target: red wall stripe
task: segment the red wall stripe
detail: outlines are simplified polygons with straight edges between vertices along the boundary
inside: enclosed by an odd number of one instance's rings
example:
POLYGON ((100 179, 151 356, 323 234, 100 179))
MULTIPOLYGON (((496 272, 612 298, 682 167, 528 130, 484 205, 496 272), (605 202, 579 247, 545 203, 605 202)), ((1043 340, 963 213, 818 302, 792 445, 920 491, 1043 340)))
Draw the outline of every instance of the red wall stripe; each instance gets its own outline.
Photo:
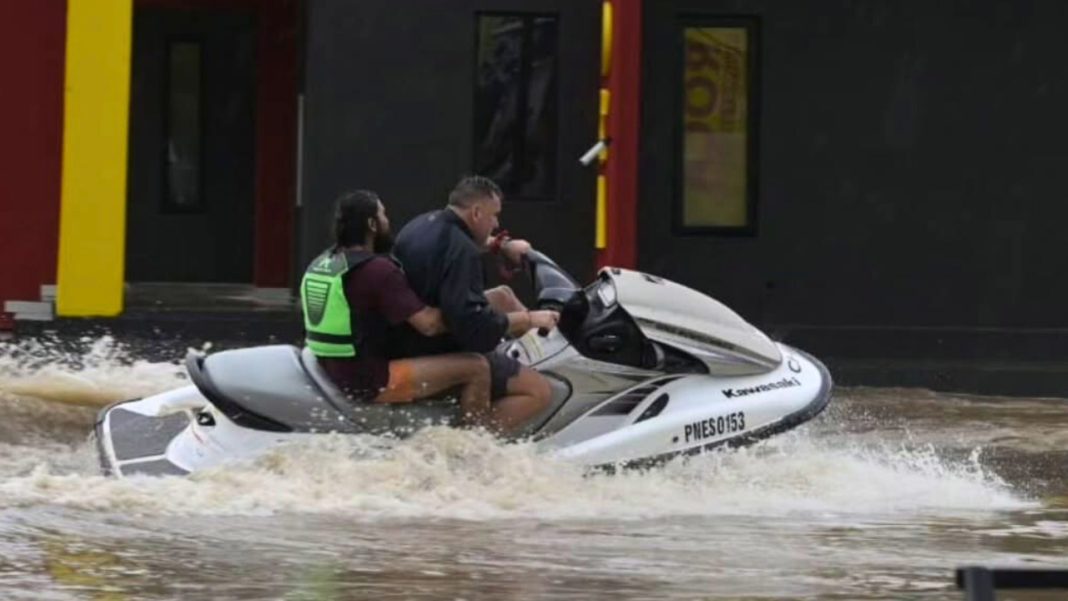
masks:
POLYGON ((40 300, 40 285, 55 283, 57 262, 60 197, 66 21, 66 0, 34 0, 0 3, 0 132, 0 289, 0 300, 40 300))
POLYGON ((258 46, 259 52, 257 83, 257 157, 255 251, 254 282, 259 287, 286 287, 289 283, 294 231, 293 218, 296 194, 295 173, 298 57, 297 52, 297 7, 294 0, 273 0, 261 4, 258 46))
POLYGON ((607 125, 607 135, 612 140, 605 169, 608 190, 607 201, 607 248, 599 252, 597 257, 599 266, 609 265, 627 268, 634 268, 637 263, 638 156, 640 138, 641 51, 642 31, 642 0, 612 0, 614 14, 612 60, 608 81, 611 99, 607 125))

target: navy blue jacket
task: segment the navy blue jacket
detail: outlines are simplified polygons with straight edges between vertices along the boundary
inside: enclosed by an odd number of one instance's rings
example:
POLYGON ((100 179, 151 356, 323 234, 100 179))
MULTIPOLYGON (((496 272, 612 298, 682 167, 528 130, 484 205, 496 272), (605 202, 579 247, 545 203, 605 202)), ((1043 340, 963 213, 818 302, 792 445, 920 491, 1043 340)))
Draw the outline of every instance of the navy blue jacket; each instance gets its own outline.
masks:
POLYGON ((414 343, 416 348, 406 348, 406 355, 428 354, 419 349, 430 349, 434 352, 457 350, 472 352, 489 352, 495 348, 508 329, 508 318, 490 307, 484 293, 481 248, 462 219, 451 210, 445 209, 420 215, 405 225, 397 235, 393 253, 402 265, 411 287, 424 303, 442 310, 452 344, 435 341, 428 344, 414 343))

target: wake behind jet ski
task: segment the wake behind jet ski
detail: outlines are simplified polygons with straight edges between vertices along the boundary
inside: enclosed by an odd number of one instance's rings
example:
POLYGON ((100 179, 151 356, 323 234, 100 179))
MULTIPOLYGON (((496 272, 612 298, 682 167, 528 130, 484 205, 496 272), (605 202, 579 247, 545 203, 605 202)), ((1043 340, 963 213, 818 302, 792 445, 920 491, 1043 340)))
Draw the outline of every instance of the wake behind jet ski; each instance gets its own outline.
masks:
MULTIPOLYGON (((819 414, 831 399, 832 377, 815 357, 772 340, 715 299, 660 277, 620 268, 603 268, 593 283, 583 288, 549 258, 533 250, 527 256, 538 307, 561 311, 559 328, 547 333, 531 332, 518 339, 502 342, 501 350, 548 377, 554 390, 551 405, 527 425, 524 432, 549 456, 589 466, 644 465, 721 446, 752 443, 804 423, 819 414)), ((185 359, 192 385, 144 398, 116 403, 101 411, 95 428, 102 469, 114 476, 184 474, 257 457, 275 446, 327 433, 405 436, 426 425, 458 425, 460 418, 458 403, 449 399, 400 405, 372 404, 351 400, 334 385, 310 351, 285 344, 203 354, 192 353, 185 359)))

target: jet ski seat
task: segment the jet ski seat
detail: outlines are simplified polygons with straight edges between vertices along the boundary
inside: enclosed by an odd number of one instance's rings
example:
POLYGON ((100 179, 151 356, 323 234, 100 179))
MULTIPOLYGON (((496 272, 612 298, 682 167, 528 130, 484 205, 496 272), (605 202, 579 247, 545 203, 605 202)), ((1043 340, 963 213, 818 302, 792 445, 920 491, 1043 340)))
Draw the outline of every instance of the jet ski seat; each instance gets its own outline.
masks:
POLYGON ((452 400, 438 400, 399 405, 380 405, 351 399, 336 386, 311 352, 291 345, 272 345, 219 352, 206 357, 199 353, 190 353, 186 361, 189 375, 202 394, 231 420, 244 427, 277 432, 330 432, 384 434, 405 434, 422 425, 456 423, 458 416, 458 405, 452 400))
POLYGON ((440 399, 422 400, 407 404, 399 404, 385 405, 352 399, 336 386, 332 379, 322 366, 310 348, 306 347, 300 352, 301 363, 306 373, 311 379, 327 396, 331 404, 363 427, 363 431, 371 433, 400 432, 411 429, 413 425, 429 423, 453 424, 458 421, 459 414, 458 405, 454 399, 440 399))
POLYGON ((328 374, 308 347, 304 347, 300 352, 300 363, 306 373, 320 390, 327 395, 332 404, 340 404, 344 405, 352 402, 350 398, 339 388, 336 385, 328 374))
MULTIPOLYGON (((403 418, 406 423, 410 420, 441 422, 446 420, 457 421, 458 407, 456 401, 441 399, 420 400, 407 405, 379 405, 368 403, 356 403, 357 420, 370 420, 381 421, 381 414, 393 416, 402 411, 407 414, 403 418)), ((353 402, 334 383, 309 348, 305 347, 301 353, 301 361, 307 373, 312 379, 331 399, 333 404, 353 407, 353 402)), ((566 382, 550 375, 549 380, 552 391, 552 400, 547 408, 530 420, 528 424, 515 434, 515 438, 523 438, 531 435, 555 414, 571 394, 571 388, 566 382)))
POLYGON ((321 431, 338 425, 337 412, 329 410, 333 403, 332 399, 325 403, 320 391, 309 379, 301 364, 299 350, 290 344, 266 346, 224 351, 207 356, 193 352, 187 357, 186 364, 190 377, 207 399, 237 424, 257 429, 282 432, 295 431, 321 431))

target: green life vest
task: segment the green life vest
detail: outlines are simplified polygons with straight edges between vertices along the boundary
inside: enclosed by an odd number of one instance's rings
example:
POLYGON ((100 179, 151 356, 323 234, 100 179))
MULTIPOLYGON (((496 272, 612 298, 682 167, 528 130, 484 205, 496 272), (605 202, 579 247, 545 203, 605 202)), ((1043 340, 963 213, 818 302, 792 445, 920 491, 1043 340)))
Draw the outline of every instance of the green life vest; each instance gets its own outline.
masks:
POLYGON ((347 273, 365 263, 376 255, 363 251, 335 251, 331 249, 318 256, 307 268, 301 283, 301 298, 306 335, 305 342, 315 355, 321 357, 356 357, 359 338, 355 316, 345 295, 344 279, 347 273))

